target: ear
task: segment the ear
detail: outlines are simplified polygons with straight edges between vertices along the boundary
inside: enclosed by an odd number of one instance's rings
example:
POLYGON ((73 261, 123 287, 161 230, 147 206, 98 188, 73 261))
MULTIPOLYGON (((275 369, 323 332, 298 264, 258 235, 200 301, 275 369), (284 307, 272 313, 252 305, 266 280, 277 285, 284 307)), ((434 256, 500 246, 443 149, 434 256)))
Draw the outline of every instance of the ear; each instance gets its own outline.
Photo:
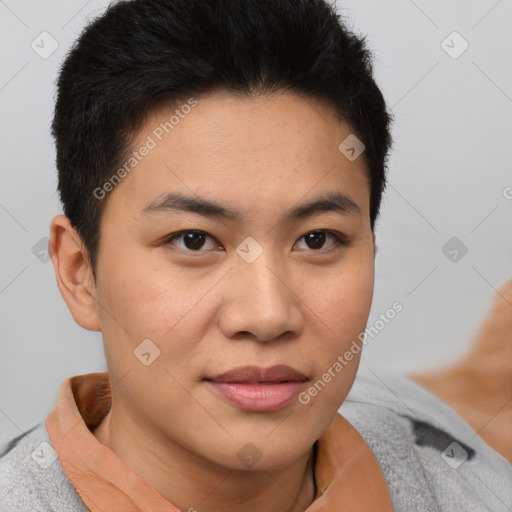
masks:
POLYGON ((66 216, 58 215, 52 220, 50 230, 49 252, 53 265, 59 290, 76 322, 85 329, 95 331, 101 331, 97 313, 97 306, 95 298, 95 283, 86 248, 81 238, 66 216))

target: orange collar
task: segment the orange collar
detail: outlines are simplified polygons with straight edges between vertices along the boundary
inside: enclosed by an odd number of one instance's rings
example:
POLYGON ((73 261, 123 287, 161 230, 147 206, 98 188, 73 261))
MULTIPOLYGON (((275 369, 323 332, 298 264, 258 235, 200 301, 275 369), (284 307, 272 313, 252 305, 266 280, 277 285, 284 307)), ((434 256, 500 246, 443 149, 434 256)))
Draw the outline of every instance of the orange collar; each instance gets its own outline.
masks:
MULTIPOLYGON (((180 512, 176 507, 166 500, 141 478, 132 472, 112 450, 98 441, 92 433, 110 409, 111 402, 109 373, 103 372, 76 376, 66 379, 61 386, 55 409, 48 416, 45 423, 52 444, 67 477, 79 494, 81 499, 91 512, 119 511, 148 512, 180 512)), ((314 471, 317 493, 316 498, 306 512, 327 512, 347 510, 362 512, 391 512, 393 508, 385 480, 377 461, 367 444, 352 425, 337 413, 328 427, 317 443, 317 454, 314 471)))

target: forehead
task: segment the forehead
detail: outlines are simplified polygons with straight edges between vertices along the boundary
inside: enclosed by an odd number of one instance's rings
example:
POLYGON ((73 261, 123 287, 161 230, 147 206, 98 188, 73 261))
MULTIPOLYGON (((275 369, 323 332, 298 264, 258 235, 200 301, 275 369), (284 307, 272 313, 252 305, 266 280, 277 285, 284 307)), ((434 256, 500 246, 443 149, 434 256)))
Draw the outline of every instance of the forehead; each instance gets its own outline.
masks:
POLYGON ((294 202, 335 191, 346 195, 356 203, 364 214, 369 215, 369 185, 364 154, 354 160, 348 159, 338 147, 348 138, 354 136, 350 126, 340 121, 329 106, 316 100, 289 93, 280 93, 249 98, 236 96, 226 92, 217 92, 207 96, 187 100, 170 108, 161 108, 152 112, 137 132, 130 151, 139 154, 137 162, 111 193, 110 202, 143 211, 152 200, 172 191, 214 199, 222 197, 224 203, 239 211, 277 210, 279 205, 290 206, 294 202))

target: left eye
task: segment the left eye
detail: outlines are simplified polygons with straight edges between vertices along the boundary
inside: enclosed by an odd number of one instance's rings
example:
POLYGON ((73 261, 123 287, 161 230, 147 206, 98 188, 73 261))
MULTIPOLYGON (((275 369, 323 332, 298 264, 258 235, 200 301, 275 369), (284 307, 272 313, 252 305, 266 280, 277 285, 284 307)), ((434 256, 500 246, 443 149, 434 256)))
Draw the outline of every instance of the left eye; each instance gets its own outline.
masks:
POLYGON ((310 249, 317 250, 322 249, 325 242, 328 237, 334 240, 334 244, 329 248, 324 250, 329 250, 339 245, 346 245, 346 242, 339 236, 329 231, 321 230, 310 232, 302 236, 299 240, 300 242, 303 238, 310 249))

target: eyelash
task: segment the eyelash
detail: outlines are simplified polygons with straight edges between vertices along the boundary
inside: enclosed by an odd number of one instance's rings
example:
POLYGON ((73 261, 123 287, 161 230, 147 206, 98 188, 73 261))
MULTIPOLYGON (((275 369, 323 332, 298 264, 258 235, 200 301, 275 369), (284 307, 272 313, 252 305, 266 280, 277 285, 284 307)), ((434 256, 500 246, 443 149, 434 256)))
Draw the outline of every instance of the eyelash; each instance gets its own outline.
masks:
MULTIPOLYGON (((329 230, 312 230, 301 236, 298 240, 302 239, 306 236, 313 233, 326 233, 332 236, 335 240, 335 244, 330 249, 310 249, 307 251, 316 252, 329 253, 338 249, 349 245, 349 241, 345 235, 329 230)), ((214 237, 203 231, 199 230, 184 230, 172 234, 165 238, 163 242, 164 245, 174 245, 171 241, 187 233, 192 233, 205 235, 216 241, 214 237)), ((195 250, 178 248, 180 251, 191 253, 196 253, 207 252, 207 250, 195 250)))

